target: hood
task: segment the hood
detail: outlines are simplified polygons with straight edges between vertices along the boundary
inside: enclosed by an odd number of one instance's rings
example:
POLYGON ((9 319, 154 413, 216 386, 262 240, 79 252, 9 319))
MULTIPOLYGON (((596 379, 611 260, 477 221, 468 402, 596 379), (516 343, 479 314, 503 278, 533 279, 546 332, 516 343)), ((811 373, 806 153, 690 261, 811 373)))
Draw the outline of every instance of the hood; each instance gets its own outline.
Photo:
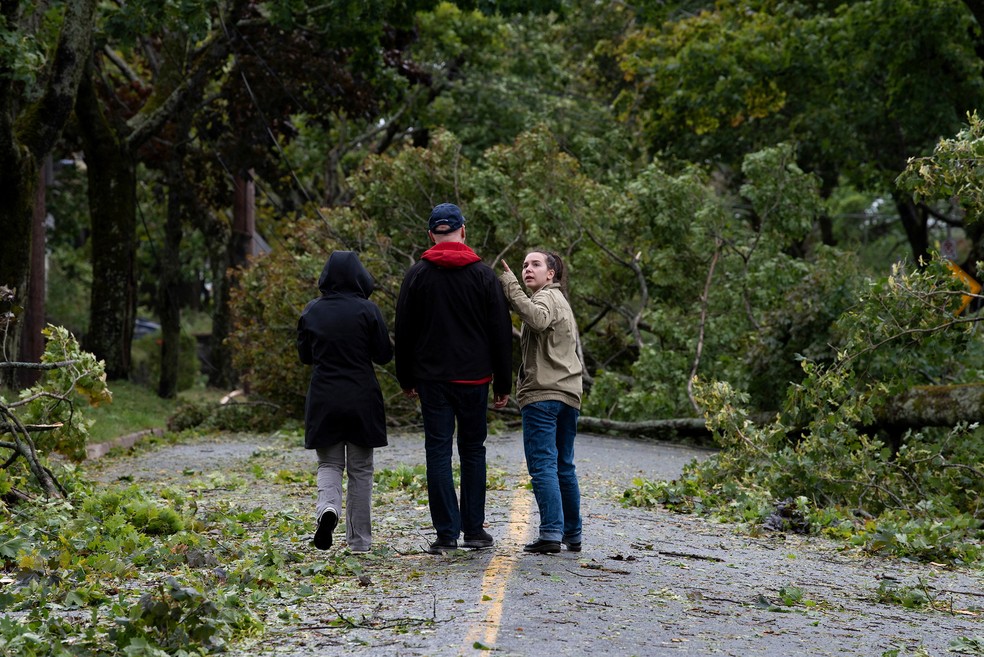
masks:
POLYGON ((448 268, 460 268, 481 260, 481 258, 469 247, 463 243, 459 242, 442 242, 435 245, 423 253, 421 257, 438 266, 448 268))
POLYGON ((334 293, 353 293, 368 299, 374 289, 372 277, 360 261, 358 255, 352 251, 335 251, 330 256, 324 267, 318 282, 318 286, 322 294, 334 293))

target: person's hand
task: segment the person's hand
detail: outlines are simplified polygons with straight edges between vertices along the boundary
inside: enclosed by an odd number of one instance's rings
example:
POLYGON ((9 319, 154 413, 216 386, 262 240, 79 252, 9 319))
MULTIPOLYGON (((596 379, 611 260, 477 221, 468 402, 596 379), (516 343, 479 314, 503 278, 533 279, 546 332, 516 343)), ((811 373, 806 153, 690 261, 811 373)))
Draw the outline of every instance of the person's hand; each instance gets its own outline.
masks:
POLYGON ((407 389, 403 389, 404 396, 410 399, 416 399, 418 396, 417 390, 414 388, 407 389))
POLYGON ((496 409, 500 409, 505 407, 509 400, 509 394, 495 394, 494 397, 493 407, 496 409))
POLYGON ((508 263, 504 260, 506 259, 502 259, 501 262, 505 272, 511 273, 511 269, 509 268, 508 263))

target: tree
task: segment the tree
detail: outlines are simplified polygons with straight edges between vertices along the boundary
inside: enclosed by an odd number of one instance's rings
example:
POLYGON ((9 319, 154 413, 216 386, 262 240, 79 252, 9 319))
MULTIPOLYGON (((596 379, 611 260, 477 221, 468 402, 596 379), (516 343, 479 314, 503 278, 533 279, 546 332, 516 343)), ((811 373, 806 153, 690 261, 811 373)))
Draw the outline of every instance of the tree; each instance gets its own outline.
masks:
MULTIPOLYGON (((295 135, 292 119, 303 112, 324 121, 350 111, 370 122, 394 88, 386 67, 399 65, 398 50, 381 48, 411 8, 401 2, 345 3, 331 7, 284 2, 267 3, 260 7, 243 0, 216 1, 207 3, 132 2, 118 7, 104 18, 110 42, 97 54, 79 123, 91 161, 89 190, 93 226, 94 288, 88 345, 106 359, 110 378, 126 376, 135 296, 134 270, 137 162, 156 168, 169 157, 169 131, 184 120, 183 112, 192 112, 190 136, 218 154, 209 159, 235 173, 254 169, 267 178, 290 206, 296 187, 282 156, 284 147, 295 135), (210 96, 203 95, 208 83, 210 96)), ((219 186, 199 195, 221 209, 231 200, 231 175, 205 175, 219 186)), ((227 229, 199 224, 209 235, 231 235, 227 229)), ((212 210, 202 216, 223 221, 221 212, 212 210)))
POLYGON ((623 114, 648 135, 654 149, 687 159, 708 160, 732 172, 743 154, 783 141, 797 144, 797 160, 803 168, 821 176, 825 196, 844 180, 875 194, 891 194, 916 262, 928 254, 931 226, 941 219, 893 185, 909 154, 927 151, 940 135, 953 133, 962 116, 984 99, 984 87, 973 37, 973 20, 961 2, 868 0, 864 2, 796 4, 721 2, 713 9, 659 25, 643 25, 621 43, 618 56, 627 81, 617 102, 623 114))
MULTIPOLYGON (((30 500, 37 491, 47 498, 61 498, 64 491, 48 464, 47 454, 57 451, 76 461, 84 459, 88 424, 75 407, 80 398, 93 406, 111 402, 112 397, 106 385, 102 364, 91 355, 80 350, 77 342, 64 328, 49 327, 43 331, 48 343, 40 363, 0 362, 0 370, 31 369, 43 372, 40 381, 22 392, 16 401, 8 401, 0 394, 0 437, 11 437, 0 441, 0 447, 7 455, 0 467, 0 498, 19 501, 30 500)), ((9 289, 0 287, 0 295, 9 295, 9 289)), ((0 324, 0 332, 6 331, 10 324, 0 324)))
MULTIPOLYGON (((211 18, 235 21, 246 6, 245 0, 223 2, 189 5, 192 13, 175 11, 179 8, 165 5, 160 16, 158 3, 125 5, 106 18, 124 44, 139 37, 130 30, 146 28, 148 23, 162 31, 161 49, 144 60, 140 68, 151 72, 151 80, 141 80, 136 73, 107 47, 95 59, 81 90, 77 112, 88 167, 93 269, 93 286, 87 347, 105 361, 109 379, 127 377, 136 304, 134 263, 137 219, 136 188, 139 153, 184 106, 202 95, 204 85, 226 56, 226 44, 217 28, 210 30, 211 18), (123 75, 123 80, 115 80, 106 66, 123 75)), ((151 41, 143 44, 151 49, 151 41)))
MULTIPOLYGON (((5 200, 0 206, 0 234, 4 235, 3 256, 0 260, 0 284, 14 289, 21 298, 26 298, 30 282, 31 228, 41 161, 51 152, 72 112, 76 93, 91 45, 95 0, 70 0, 54 5, 46 14, 47 4, 30 5, 14 0, 3 0, 0 4, 0 37, 5 45, 0 47, 0 194, 5 200)), ((16 356, 19 343, 19 328, 15 325, 12 331, 5 331, 4 354, 16 356)), ((0 311, 9 312, 14 308, 13 301, 3 301, 0 311)), ((11 383, 9 370, 0 375, 0 382, 11 383)))

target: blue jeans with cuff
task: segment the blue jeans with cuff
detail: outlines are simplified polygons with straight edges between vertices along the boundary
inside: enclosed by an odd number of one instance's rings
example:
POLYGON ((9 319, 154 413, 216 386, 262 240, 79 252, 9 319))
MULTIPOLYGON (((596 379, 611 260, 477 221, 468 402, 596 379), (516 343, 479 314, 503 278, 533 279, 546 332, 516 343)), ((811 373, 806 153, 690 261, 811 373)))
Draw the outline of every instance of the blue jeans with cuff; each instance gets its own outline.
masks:
POLYGON ((580 512, 580 492, 574 462, 574 444, 579 414, 578 410, 560 401, 541 401, 528 404, 521 409, 522 415, 525 455, 540 516, 539 539, 543 540, 579 543, 582 538, 582 522, 580 512))
POLYGON ((487 412, 489 384, 474 385, 445 382, 417 381, 425 436, 426 468, 429 503, 433 526, 439 539, 457 540, 462 530, 467 537, 481 532, 485 521, 487 412), (455 492, 452 467, 452 457, 457 426, 457 447, 460 463, 460 504, 455 492))

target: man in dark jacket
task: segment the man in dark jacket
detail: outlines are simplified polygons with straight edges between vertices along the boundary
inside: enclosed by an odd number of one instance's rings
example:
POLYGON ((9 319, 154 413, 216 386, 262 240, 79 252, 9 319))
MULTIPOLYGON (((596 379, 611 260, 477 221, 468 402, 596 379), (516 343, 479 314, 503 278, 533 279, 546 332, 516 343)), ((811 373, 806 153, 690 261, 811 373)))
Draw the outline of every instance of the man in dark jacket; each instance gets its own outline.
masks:
POLYGON ((396 366, 398 381, 408 397, 419 397, 424 425, 427 476, 430 511, 437 538, 426 551, 437 554, 457 548, 459 533, 464 533, 463 548, 490 548, 495 542, 485 528, 487 407, 490 382, 496 409, 507 404, 511 387, 512 327, 506 301, 494 272, 465 242, 465 220, 458 206, 446 202, 436 206, 430 214, 428 236, 434 244, 407 272, 400 290, 396 311, 396 366), (456 423, 458 452, 461 466, 460 487, 460 506, 453 487, 452 454, 456 423))
POLYGON ((349 549, 354 552, 368 552, 371 546, 371 495, 373 480, 373 449, 387 444, 384 402, 372 363, 385 364, 392 359, 392 350, 388 329, 378 307, 368 299, 374 287, 371 277, 354 251, 334 251, 326 263, 318 283, 322 296, 308 303, 299 319, 297 329, 297 347, 300 361, 313 366, 305 407, 305 448, 317 450, 318 462, 317 528, 313 542, 318 549, 326 549, 332 546, 332 533, 338 521, 341 507, 343 469, 348 471, 348 491, 346 501, 346 536, 349 549))

